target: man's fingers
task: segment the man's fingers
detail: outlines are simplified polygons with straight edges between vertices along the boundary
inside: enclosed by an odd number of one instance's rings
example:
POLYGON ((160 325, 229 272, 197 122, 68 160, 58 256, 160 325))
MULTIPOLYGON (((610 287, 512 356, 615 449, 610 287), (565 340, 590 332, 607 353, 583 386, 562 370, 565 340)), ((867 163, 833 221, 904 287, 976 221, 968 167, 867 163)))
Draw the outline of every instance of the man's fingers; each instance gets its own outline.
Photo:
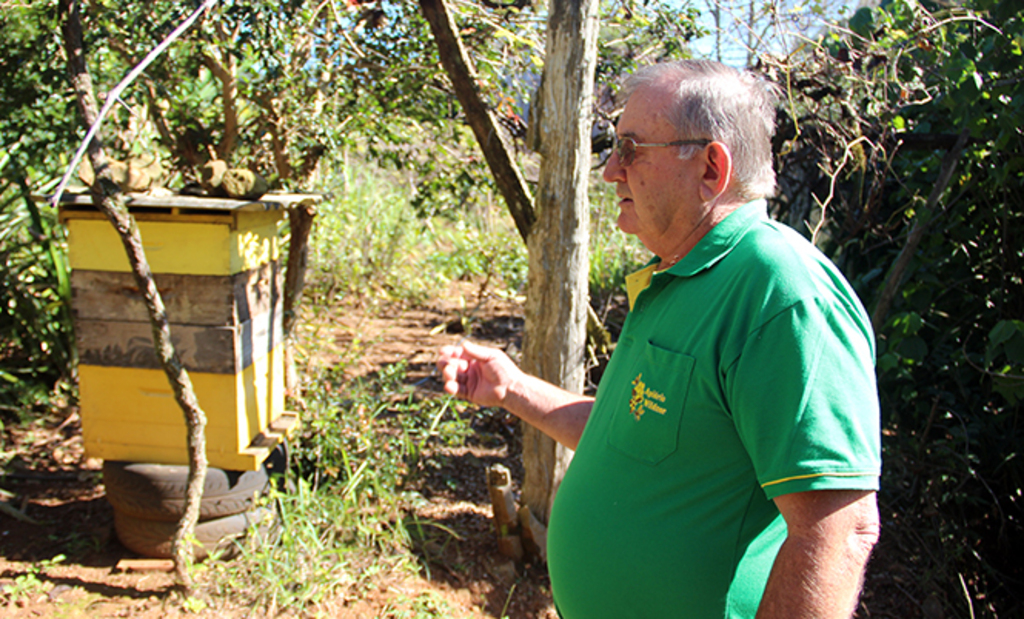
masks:
POLYGON ((491 357, 491 349, 485 346, 479 345, 465 338, 459 343, 458 347, 462 349, 464 358, 466 356, 475 359, 486 359, 491 357))
POLYGON ((460 384, 457 380, 453 379, 454 380, 445 381, 443 386, 444 391, 452 395, 459 395, 460 384))
POLYGON ((462 351, 455 347, 447 346, 441 349, 441 356, 438 360, 436 366, 440 371, 443 388, 446 392, 454 395, 458 395, 465 392, 463 385, 466 379, 465 373, 469 368, 470 362, 466 359, 460 358, 459 353, 462 351))
POLYGON ((458 360, 450 364, 443 373, 444 383, 444 390, 452 395, 463 396, 467 396, 469 392, 467 388, 469 377, 466 371, 468 368, 468 363, 463 360, 458 360))
POLYGON ((457 358, 461 356, 462 351, 460 346, 447 345, 440 348, 439 354, 441 360, 448 358, 457 358))

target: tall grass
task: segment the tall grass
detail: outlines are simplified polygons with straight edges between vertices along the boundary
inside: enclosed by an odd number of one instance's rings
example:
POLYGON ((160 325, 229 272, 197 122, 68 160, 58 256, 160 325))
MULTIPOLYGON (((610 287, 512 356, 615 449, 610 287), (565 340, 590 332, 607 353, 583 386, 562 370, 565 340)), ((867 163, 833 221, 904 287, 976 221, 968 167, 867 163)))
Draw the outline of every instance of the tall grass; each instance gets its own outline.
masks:
POLYGON ((35 413, 47 412, 53 395, 62 395, 68 391, 75 374, 76 352, 71 322, 69 273, 66 258, 66 243, 54 209, 34 201, 30 194, 29 183, 36 180, 41 191, 56 183, 44 184, 45 179, 29 179, 30 174, 22 170, 11 153, 0 153, 0 259, 4 272, 0 282, 0 372, 0 419, 25 421, 35 413))
POLYGON ((409 208, 410 190, 400 177, 357 166, 346 166, 332 176, 328 197, 318 208, 319 213, 311 236, 307 279, 309 283, 308 294, 315 305, 326 305, 353 298, 380 297, 396 300, 421 298, 438 287, 440 282, 428 272, 413 267, 422 256, 426 227, 415 220, 413 211, 409 208))
POLYGON ((590 194, 591 212, 589 284, 592 303, 600 310, 614 300, 615 295, 624 295, 625 276, 643 266, 651 255, 634 236, 623 234, 616 225, 619 211, 613 185, 601 182, 592 185, 590 194))
POLYGON ((489 276, 501 290, 521 288, 525 280, 526 266, 525 249, 515 236, 510 222, 493 223, 494 218, 485 206, 483 211, 464 210, 453 220, 450 215, 420 218, 412 206, 415 196, 414 186, 397 173, 387 172, 367 166, 345 166, 329 176, 328 198, 321 206, 311 238, 308 275, 310 301, 315 305, 325 306, 342 301, 381 301, 420 302, 441 292, 452 280, 489 276))
POLYGON ((239 556, 229 564, 212 562, 198 569, 215 596, 265 611, 277 609, 315 609, 326 603, 359 597, 378 575, 417 569, 407 522, 418 496, 405 490, 430 459, 425 450, 429 444, 462 442, 469 433, 469 422, 455 412, 450 397, 424 396, 407 383, 404 362, 386 367, 374 376, 348 383, 340 370, 326 372, 321 388, 309 394, 305 422, 291 451, 292 466, 285 479, 289 492, 273 491, 266 500, 280 516, 276 537, 257 536, 239 544, 239 556))
MULTIPOLYGON (((210 563, 201 567, 214 593, 263 611, 279 609, 320 609, 333 600, 358 597, 381 574, 421 567, 411 549, 426 524, 415 521, 414 507, 422 498, 407 490, 422 472, 434 467, 428 447, 438 443, 459 444, 470 434, 469 421, 458 414, 450 397, 422 393, 407 384, 404 364, 382 367, 377 373, 355 381, 346 378, 344 362, 332 367, 309 368, 315 375, 304 394, 303 426, 295 440, 287 493, 276 492, 269 498, 280 515, 281 524, 277 538, 241 545, 241 555, 229 564, 210 563)), ((363 305, 418 302, 438 293, 453 280, 469 279, 493 293, 512 296, 524 292, 527 264, 525 247, 501 206, 471 209, 456 217, 422 220, 415 217, 410 186, 399 177, 359 167, 336 175, 333 196, 321 207, 311 240, 307 304, 314 315, 330 315, 346 303, 358 301, 363 305)), ((590 274, 592 293, 610 297, 620 293, 624 275, 645 260, 644 250, 616 229, 615 195, 600 187, 595 190, 590 274)), ((411 600, 397 616, 431 616, 439 612, 433 600, 411 600)), ((316 348, 319 337, 306 345, 316 348)))
MULTIPOLYGON (((364 166, 347 166, 329 177, 328 199, 321 205, 311 241, 309 268, 310 296, 313 304, 326 305, 346 299, 376 297, 398 301, 421 301, 441 291, 452 279, 484 279, 491 290, 503 295, 522 294, 526 285, 528 261, 525 246, 501 202, 483 201, 452 216, 453 209, 439 209, 448 215, 420 219, 415 215, 413 185, 399 175, 364 166)), ((590 264, 589 284, 592 297, 598 304, 623 291, 625 275, 641 266, 650 255, 635 238, 624 234, 616 226, 618 211, 613 186, 595 180, 591 190, 590 264)))

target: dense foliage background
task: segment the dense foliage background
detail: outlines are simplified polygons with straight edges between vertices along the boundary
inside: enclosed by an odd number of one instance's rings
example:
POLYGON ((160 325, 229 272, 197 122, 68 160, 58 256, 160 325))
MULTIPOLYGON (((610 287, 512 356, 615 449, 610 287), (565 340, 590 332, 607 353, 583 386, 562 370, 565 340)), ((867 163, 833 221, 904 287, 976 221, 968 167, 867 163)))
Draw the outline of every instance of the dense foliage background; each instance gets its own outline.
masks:
POLYGON ((887 543, 924 590, 954 611, 1018 617, 1021 612, 1022 473, 1019 448, 1024 442, 1020 403, 1024 393, 1024 197, 1020 194, 1024 172, 1024 90, 1021 67, 1024 27, 1019 7, 984 1, 953 7, 895 1, 876 9, 861 9, 850 19, 848 32, 834 33, 789 72, 790 96, 778 138, 783 189, 775 203, 780 217, 807 232, 816 231, 818 244, 843 268, 874 315, 879 344, 878 371, 885 427, 883 501, 887 543), (950 150, 956 167, 945 186, 940 171, 950 150), (888 311, 878 309, 888 282, 895 293, 888 311), (908 260, 903 271, 896 267, 901 251, 908 260), (960 133, 966 138, 961 152, 954 146, 960 133))
MULTIPOLYGON (((797 34, 771 19, 759 31, 763 40, 786 36, 746 55, 784 90, 776 147, 781 192, 772 202, 773 215, 811 237, 847 274, 875 318, 879 346, 878 373, 884 416, 883 542, 878 555, 893 582, 892 595, 939 605, 946 616, 1012 617, 1024 614, 1024 536, 1022 532, 1024 353, 1024 10, 1009 0, 966 0, 958 4, 892 0, 797 34)), ((404 2, 224 2, 126 91, 103 136, 120 158, 153 154, 162 161, 164 186, 178 188, 198 178, 198 167, 215 155, 262 172, 276 188, 329 193, 314 236, 309 302, 319 312, 349 297, 416 301, 448 279, 500 273, 512 295, 524 280, 524 251, 500 214, 500 205, 415 4, 404 2)), ((63 70, 54 1, 5 5, 0 18, 0 253, 4 266, 0 312, 0 420, 9 427, 49 413, 74 394, 75 359, 62 231, 51 208, 31 198, 52 190, 82 135, 63 70)), ((480 88, 513 137, 524 137, 530 96, 543 65, 543 14, 526 3, 463 2, 455 5, 461 33, 478 68, 480 88)), ((595 164, 600 162, 614 115, 614 85, 633 65, 693 54, 700 7, 615 1, 604 7, 595 130, 595 164)), ((99 92, 108 90, 192 9, 192 2, 90 2, 85 15, 90 67, 99 92)), ((626 271, 644 256, 612 231, 611 199, 595 185, 592 303, 604 317, 626 271)), ((529 178, 538 161, 523 147, 518 157, 529 178)))

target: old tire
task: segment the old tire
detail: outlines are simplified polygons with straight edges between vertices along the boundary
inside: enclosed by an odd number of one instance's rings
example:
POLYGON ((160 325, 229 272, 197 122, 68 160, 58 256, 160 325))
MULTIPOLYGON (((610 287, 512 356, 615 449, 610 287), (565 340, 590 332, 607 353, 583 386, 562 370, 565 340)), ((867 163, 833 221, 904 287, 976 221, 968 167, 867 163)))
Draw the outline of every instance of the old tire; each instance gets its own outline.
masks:
MULTIPOLYGON (((215 550, 225 552, 229 557, 232 553, 233 540, 246 533, 250 528, 255 527, 257 531, 266 531, 271 529, 274 515, 271 510, 264 508, 257 509, 198 523, 195 528, 195 538, 197 542, 194 551, 194 560, 202 560, 215 550)), ((150 520, 129 515, 114 509, 114 527, 118 538, 125 547, 142 556, 154 558, 172 558, 172 545, 177 522, 150 520)))
MULTIPOLYGON (((103 477, 108 500, 117 512, 125 516, 152 521, 178 522, 184 510, 188 473, 188 467, 179 465, 165 465, 116 461, 105 461, 103 465, 103 477)), ((200 522, 242 513, 252 508, 254 499, 266 491, 269 482, 266 469, 262 467, 255 471, 232 471, 214 468, 208 468, 200 510, 200 522)))

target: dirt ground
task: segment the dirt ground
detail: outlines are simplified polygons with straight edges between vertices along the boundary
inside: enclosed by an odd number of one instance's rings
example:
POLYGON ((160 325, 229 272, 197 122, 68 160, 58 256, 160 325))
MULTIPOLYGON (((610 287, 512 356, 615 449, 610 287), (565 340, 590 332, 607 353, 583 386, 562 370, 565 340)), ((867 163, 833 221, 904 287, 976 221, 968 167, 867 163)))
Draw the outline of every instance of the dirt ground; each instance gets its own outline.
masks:
MULTIPOLYGON (((170 572, 157 569, 118 569, 119 561, 139 558, 121 545, 113 531, 113 511, 106 499, 100 473, 101 461, 83 457, 80 418, 72 406, 55 418, 27 428, 5 430, 6 450, 17 453, 8 463, 2 481, 3 511, 0 515, 0 617, 105 617, 252 616, 248 611, 221 608, 193 613, 184 608, 170 572)), ((327 617, 401 617, 410 600, 435 600, 439 608, 459 609, 456 617, 478 618, 499 617, 551 619, 555 617, 544 565, 512 562, 497 551, 484 475, 485 466, 498 461, 518 472, 522 469, 508 443, 496 443, 492 437, 503 436, 515 441, 511 423, 501 423, 485 444, 474 442, 441 454, 447 466, 428 476, 419 491, 427 500, 416 513, 459 534, 442 545, 420 544, 417 549, 422 567, 420 575, 390 574, 357 599, 339 599, 318 610, 327 617)), ((481 298, 473 285, 454 289, 449 297, 423 307, 379 310, 350 305, 328 320, 308 325, 309 336, 322 343, 316 349, 317 363, 341 363, 352 376, 368 374, 387 364, 406 360, 409 381, 428 391, 440 389, 431 372, 437 349, 462 337, 468 325, 477 340, 506 348, 519 346, 523 322, 521 305, 486 294, 481 298)), ((299 614, 297 609, 283 612, 284 616, 299 614)))
MULTIPOLYGON (((112 510, 105 498, 98 461, 83 458, 78 413, 70 407, 63 416, 35 427, 7 431, 6 450, 19 453, 5 467, 0 518, 0 617, 254 617, 247 609, 186 610, 167 571, 118 569, 120 560, 138 558, 121 545, 112 531, 112 510)), ((440 600, 447 616, 468 618, 555 619, 545 566, 512 562, 497 551, 484 475, 485 466, 500 461, 521 481, 521 466, 516 457, 515 434, 511 420, 496 419, 487 434, 492 438, 443 453, 445 466, 427 477, 419 491, 427 500, 417 515, 443 525, 459 535, 443 544, 421 544, 417 549, 422 567, 418 575, 390 575, 357 598, 340 598, 318 610, 322 616, 364 618, 425 616, 408 614, 408 600, 440 600)), ((519 348, 523 322, 521 304, 487 295, 481 299, 471 285, 423 307, 378 310, 349 306, 330 317, 308 325, 309 337, 325 344, 318 347, 317 363, 342 363, 352 375, 365 374, 401 360, 408 362, 408 380, 423 389, 439 389, 431 371, 438 346, 458 340, 467 324, 477 340, 515 351, 519 348)), ((867 578, 860 617, 937 617, 898 583, 912 581, 912 575, 899 573, 899 560, 888 558, 884 540, 867 578)), ((299 609, 284 609, 283 616, 301 615, 299 609)))

